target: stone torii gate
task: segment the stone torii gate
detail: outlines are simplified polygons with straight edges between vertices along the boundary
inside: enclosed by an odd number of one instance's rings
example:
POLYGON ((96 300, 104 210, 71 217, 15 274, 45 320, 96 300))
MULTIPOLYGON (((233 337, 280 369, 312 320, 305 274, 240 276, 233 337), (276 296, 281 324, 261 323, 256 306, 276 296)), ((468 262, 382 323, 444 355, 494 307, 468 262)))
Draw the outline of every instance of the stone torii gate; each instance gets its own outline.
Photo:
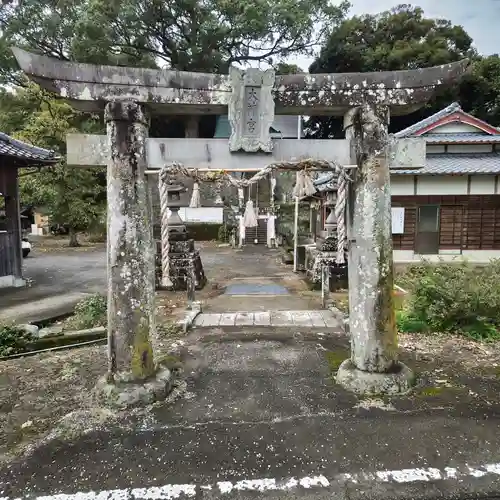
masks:
POLYGON ((412 373, 398 359, 396 329, 393 304, 393 274, 390 196, 390 168, 421 167, 425 160, 425 145, 421 139, 392 143, 388 135, 389 116, 412 113, 429 100, 437 87, 458 80, 466 71, 468 61, 424 69, 375 73, 275 75, 273 71, 231 69, 230 75, 223 75, 78 64, 36 55, 14 48, 14 53, 22 71, 43 87, 70 101, 75 108, 90 111, 104 111, 108 136, 68 136, 68 163, 83 165, 108 165, 108 321, 109 375, 100 388, 118 404, 125 405, 151 401, 163 397, 169 386, 169 372, 156 372, 151 344, 151 335, 154 331, 153 250, 150 200, 145 178, 145 169, 161 169, 166 163, 177 162, 194 169, 256 170, 274 162, 307 159, 330 161, 343 165, 358 165, 351 172, 348 201, 349 318, 352 358, 341 365, 337 381, 357 393, 406 392, 411 386, 412 373), (207 114, 228 115, 233 130, 229 142, 219 139, 148 139, 148 114, 207 114), (268 130, 275 114, 344 116, 346 140, 271 140, 268 130))

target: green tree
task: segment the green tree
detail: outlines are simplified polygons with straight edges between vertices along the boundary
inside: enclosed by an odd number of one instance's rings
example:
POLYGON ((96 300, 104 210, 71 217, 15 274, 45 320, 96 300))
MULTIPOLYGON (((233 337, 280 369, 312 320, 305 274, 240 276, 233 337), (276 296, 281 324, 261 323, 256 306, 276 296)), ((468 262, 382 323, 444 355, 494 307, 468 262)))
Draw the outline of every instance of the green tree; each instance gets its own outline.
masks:
MULTIPOLYGON (((467 57, 472 58, 477 64, 481 64, 481 59, 472 47, 472 39, 461 26, 457 26, 446 20, 426 18, 421 8, 408 5, 401 5, 393 9, 376 15, 354 16, 345 20, 333 29, 319 55, 310 67, 310 73, 387 71, 420 68, 449 63, 467 57)), ((442 91, 428 105, 412 115, 395 117, 391 121, 391 127, 393 131, 399 130, 433 113, 457 99, 461 101, 465 109, 473 109, 471 90, 478 87, 477 76, 473 73, 459 86, 442 91)), ((341 120, 329 118, 314 118, 309 121, 309 134, 318 137, 343 137, 341 120)), ((476 104, 480 109, 480 101, 476 104)))
POLYGON ((308 73, 304 71, 300 68, 300 67, 295 64, 291 64, 284 62, 280 62, 274 66, 277 75, 278 74, 285 75, 289 74, 289 75, 293 74, 308 73))
MULTIPOLYGON (((242 0, 175 0, 171 2, 160 0, 26 0, 4 4, 0 9, 0 23, 2 48, 15 44, 62 59, 96 63, 109 63, 150 67, 159 66, 182 70, 226 72, 229 64, 264 61, 272 64, 274 58, 283 58, 294 53, 310 53, 322 42, 327 31, 341 20, 350 6, 346 0, 336 7, 328 0, 262 0, 253 3, 242 0)), ((1 65, 7 73, 16 67, 6 50, 1 65)))
POLYGON ((500 126, 500 57, 496 54, 480 58, 477 58, 474 62, 471 73, 462 83, 460 87, 459 100, 464 108, 479 118, 484 120, 496 126, 500 126))
MULTIPOLYGON (((102 63, 151 67, 155 66, 154 58, 139 53, 135 57, 124 53, 117 48, 106 51, 103 46, 107 46, 105 41, 97 38, 93 39, 90 27, 87 31, 88 35, 86 46, 78 40, 77 27, 82 25, 83 19, 88 19, 89 11, 94 3, 92 0, 25 0, 7 3, 3 2, 0 8, 0 77, 3 82, 24 86, 25 82, 18 68, 10 49, 13 45, 21 47, 64 60, 80 60, 86 62, 102 63)), ((99 27, 98 31, 101 35, 106 36, 105 27, 99 27)))
MULTIPOLYGON (((93 63, 127 65, 141 67, 164 67, 182 70, 226 73, 231 64, 263 62, 270 64, 296 53, 310 54, 322 43, 328 31, 342 20, 349 7, 347 0, 335 6, 328 0, 260 0, 254 3, 243 0, 175 0, 168 2, 161 0, 25 0, 0 6, 0 76, 5 81, 19 83, 20 76, 8 47, 13 44, 62 59, 93 63)), ((214 117, 203 118, 187 116, 179 126, 179 120, 168 119, 168 123, 153 123, 153 127, 179 135, 179 129, 192 137, 201 133, 209 136, 215 125, 214 117)))
POLYGON ((25 169, 20 178, 21 199, 24 203, 46 207, 52 223, 68 224, 70 231, 70 246, 78 246, 77 232, 86 229, 102 217, 105 211, 105 192, 106 186, 104 169, 73 167, 66 164, 65 155, 66 134, 85 129, 89 131, 100 130, 99 117, 86 117, 74 111, 71 106, 63 101, 53 99, 51 95, 43 91, 37 85, 31 84, 13 93, 0 94, 1 103, 8 103, 8 111, 2 113, 0 124, 6 132, 19 139, 38 146, 54 150, 61 155, 61 160, 57 165, 38 169, 25 169))

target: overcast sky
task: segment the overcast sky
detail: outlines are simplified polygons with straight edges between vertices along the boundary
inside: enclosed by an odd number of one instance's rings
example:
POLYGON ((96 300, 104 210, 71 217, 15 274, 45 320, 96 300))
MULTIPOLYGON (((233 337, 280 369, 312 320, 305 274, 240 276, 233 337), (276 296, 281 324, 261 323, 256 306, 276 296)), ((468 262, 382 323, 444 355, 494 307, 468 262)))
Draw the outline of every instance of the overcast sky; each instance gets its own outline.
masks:
MULTIPOLYGON (((472 38, 477 49, 483 54, 489 54, 500 53, 500 0, 418 0, 413 2, 401 0, 349 0, 353 6, 351 13, 357 15, 365 13, 374 14, 391 8, 403 3, 407 3, 421 7, 424 11, 427 17, 446 18, 455 24, 462 25, 472 38)), ((311 60, 301 57, 296 62, 302 69, 307 70, 311 60)))

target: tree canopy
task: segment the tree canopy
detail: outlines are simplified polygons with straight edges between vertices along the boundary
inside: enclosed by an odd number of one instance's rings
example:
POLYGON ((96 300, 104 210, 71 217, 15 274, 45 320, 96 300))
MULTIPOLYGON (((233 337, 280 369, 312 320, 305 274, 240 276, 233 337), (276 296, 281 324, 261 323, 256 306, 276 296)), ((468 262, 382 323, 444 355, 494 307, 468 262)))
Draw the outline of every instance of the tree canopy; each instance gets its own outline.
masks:
POLYGON ((106 175, 104 168, 85 168, 68 166, 65 161, 66 145, 66 134, 79 131, 102 132, 102 127, 99 117, 85 115, 75 112, 71 106, 43 91, 37 85, 31 84, 14 93, 4 90, 0 94, 0 130, 26 142, 55 151, 61 155, 61 161, 56 165, 48 167, 24 169, 20 178, 20 191, 23 204, 46 208, 52 224, 66 224, 70 227, 71 245, 77 245, 76 231, 87 229, 103 217, 105 210, 106 175))
MULTIPOLYGON (((309 69, 311 73, 385 71, 420 68, 449 63, 468 57, 473 61, 473 68, 470 74, 458 85, 438 93, 428 105, 412 115, 395 117, 391 121, 391 127, 393 131, 399 130, 441 109, 455 100, 459 101, 465 110, 493 123, 500 124, 500 110, 498 100, 498 87, 500 83, 500 69, 498 56, 483 58, 478 55, 472 44, 472 39, 462 26, 454 25, 448 20, 426 18, 421 8, 408 5, 401 5, 395 8, 376 15, 354 16, 343 20, 340 24, 333 28, 326 43, 309 69)), ((327 118, 314 118, 309 121, 309 134, 318 137, 343 137, 341 121, 327 118)))
MULTIPOLYGON (((2 5, 0 11, 0 26, 2 37, 0 48, 4 49, 13 44, 66 60, 150 67, 165 67, 182 70, 226 72, 230 64, 266 61, 270 63, 296 53, 310 54, 324 41, 327 30, 342 20, 349 6, 347 1, 335 6, 328 0, 260 0, 254 3, 243 0, 175 0, 168 2, 157 0, 25 0, 2 5)), ((8 50, 2 50, 4 79, 15 78, 14 64, 8 50)))

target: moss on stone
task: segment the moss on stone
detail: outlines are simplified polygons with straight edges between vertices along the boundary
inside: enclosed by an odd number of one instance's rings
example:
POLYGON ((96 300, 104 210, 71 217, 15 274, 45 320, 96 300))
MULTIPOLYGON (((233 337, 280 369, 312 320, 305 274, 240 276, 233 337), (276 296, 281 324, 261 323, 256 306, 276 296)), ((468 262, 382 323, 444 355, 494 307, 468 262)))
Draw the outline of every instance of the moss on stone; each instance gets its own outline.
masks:
POLYGON ((394 303, 394 294, 393 282, 394 284, 391 241, 387 241, 382 234, 380 234, 378 244, 380 251, 378 259, 378 267, 379 271, 386 269, 386 271, 379 274, 378 288, 379 292, 377 308, 379 309, 377 330, 384 333, 383 340, 388 358, 396 359, 398 346, 397 337, 397 330, 394 303))
POLYGON ((138 323, 138 326, 134 336, 132 349, 131 370, 133 377, 139 380, 144 380, 154 375, 155 369, 152 347, 149 336, 149 321, 143 316, 138 323))
POLYGON ((442 387, 435 386, 433 387, 425 387, 419 390, 416 394, 419 396, 430 397, 434 397, 439 395, 443 393, 445 389, 446 388, 442 387))
POLYGON ((452 396, 454 397, 464 390, 460 387, 442 386, 426 386, 428 387, 423 387, 417 390, 415 394, 418 397, 425 397, 423 398, 429 397, 429 398, 441 396, 447 397, 448 396, 452 396))
POLYGON ((335 374, 342 363, 344 361, 349 357, 346 352, 342 352, 326 351, 324 354, 328 364, 330 370, 332 374, 335 374))
POLYGON ((180 358, 172 354, 167 354, 158 358, 157 362, 159 366, 160 365, 163 366, 171 370, 175 370, 182 369, 183 365, 183 364, 180 358))

